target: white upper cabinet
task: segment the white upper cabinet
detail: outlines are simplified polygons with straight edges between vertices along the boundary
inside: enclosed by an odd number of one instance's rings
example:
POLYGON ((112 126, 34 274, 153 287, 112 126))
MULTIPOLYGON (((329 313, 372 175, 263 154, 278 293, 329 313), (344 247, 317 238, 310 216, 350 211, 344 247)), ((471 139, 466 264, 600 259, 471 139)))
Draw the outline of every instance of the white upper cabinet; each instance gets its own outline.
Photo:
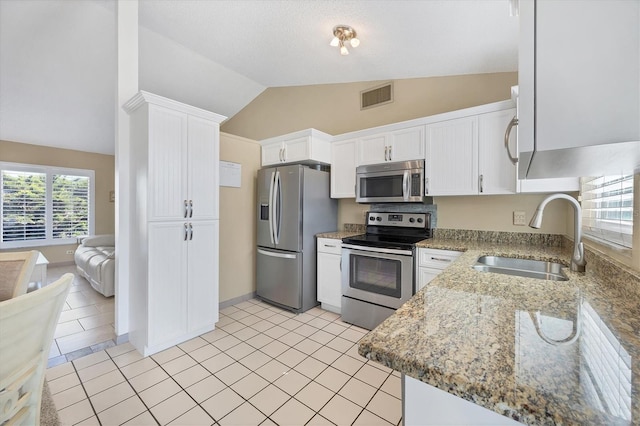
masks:
POLYGON ((391 162, 423 159, 425 150, 424 126, 416 126, 403 129, 385 132, 368 136, 360 137, 358 141, 358 165, 378 164, 386 162, 391 162))
POLYGON ((520 159, 519 177, 538 178, 600 174, 610 172, 621 173, 621 168, 629 170, 640 164, 640 70, 640 2, 636 0, 576 0, 570 1, 520 0, 519 91, 519 120, 518 131, 520 159), (578 148, 605 144, 610 146, 575 150, 578 148))
POLYGON ((477 116, 473 116, 426 125, 425 193, 430 196, 443 195, 466 195, 478 193, 478 134, 477 130, 478 120, 477 116))
POLYGON ((356 169, 357 163, 356 161, 357 139, 350 139, 348 140, 333 142, 331 146, 331 198, 355 198, 356 169))
MULTIPOLYGON (((515 108, 507 110, 478 115, 478 140, 479 146, 478 150, 479 156, 478 161, 479 183, 478 193, 491 195, 498 194, 512 194, 516 192, 516 167, 507 156, 504 142, 505 132, 510 122, 516 113, 515 108)), ((515 132, 511 132, 510 139, 516 140, 515 132)), ((510 146, 515 146, 515 142, 510 140, 510 146)))
POLYGON ((219 214, 218 203, 218 169, 210 165, 218 163, 219 141, 219 124, 214 121, 194 116, 157 105, 149 105, 148 193, 148 220, 210 219, 218 219, 219 214))
POLYGON ((330 144, 332 136, 314 129, 308 129, 306 130, 259 141, 262 146, 262 167, 267 166, 280 164, 301 163, 319 163, 330 164, 331 158, 331 148, 330 144))

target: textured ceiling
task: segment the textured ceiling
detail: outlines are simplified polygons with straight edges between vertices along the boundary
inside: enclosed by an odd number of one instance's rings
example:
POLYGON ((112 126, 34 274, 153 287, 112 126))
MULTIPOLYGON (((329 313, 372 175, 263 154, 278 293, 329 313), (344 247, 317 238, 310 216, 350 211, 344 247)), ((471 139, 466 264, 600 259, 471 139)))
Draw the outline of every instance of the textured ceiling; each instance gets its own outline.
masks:
MULTIPOLYGON (((140 0, 140 88, 231 117, 268 87, 392 79, 509 71, 517 70, 517 43, 518 19, 509 16, 509 0, 379 0, 340 1, 328 0, 218 0, 212 1, 140 0), (362 43, 344 58, 329 44, 332 29, 337 24, 353 25, 362 43)), ((111 154, 114 150, 115 38, 115 2, 106 0, 0 0, 0 139, 111 154)))

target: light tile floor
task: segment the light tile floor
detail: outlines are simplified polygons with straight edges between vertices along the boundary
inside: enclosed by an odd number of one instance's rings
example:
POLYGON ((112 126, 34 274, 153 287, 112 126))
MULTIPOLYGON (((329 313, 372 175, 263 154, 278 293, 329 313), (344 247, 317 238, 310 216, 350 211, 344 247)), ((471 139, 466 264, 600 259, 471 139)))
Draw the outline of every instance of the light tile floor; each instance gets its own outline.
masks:
POLYGON ((68 272, 74 273, 75 277, 56 328, 54 339, 49 356, 49 366, 55 365, 69 361, 115 345, 115 331, 114 327, 115 297, 106 297, 94 290, 86 280, 78 274, 74 265, 49 267, 47 273, 47 280, 49 284, 53 282, 68 272))
POLYGON ((342 322, 339 316, 317 307, 298 315, 253 299, 222 310, 216 330, 144 359, 128 342, 49 368, 46 376, 63 424, 140 425, 332 425, 401 425, 401 387, 399 374, 377 363, 368 361, 357 353, 357 342, 367 331, 342 322))

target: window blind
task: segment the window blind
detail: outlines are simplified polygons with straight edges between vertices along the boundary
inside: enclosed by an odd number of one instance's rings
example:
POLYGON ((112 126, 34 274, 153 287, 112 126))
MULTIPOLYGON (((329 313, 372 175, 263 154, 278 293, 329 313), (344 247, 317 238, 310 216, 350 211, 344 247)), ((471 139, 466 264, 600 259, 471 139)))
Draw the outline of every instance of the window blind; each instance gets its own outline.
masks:
POLYGON ((54 239, 65 239, 88 234, 89 196, 89 177, 53 174, 52 197, 52 230, 54 239))
POLYGON ((632 247, 633 220, 633 174, 625 175, 591 177, 581 178, 581 189, 583 224, 583 232, 595 238, 630 248, 632 247))
POLYGON ((45 173, 10 171, 3 170, 1 174, 2 188, 1 208, 2 212, 2 242, 46 239, 46 177, 45 173))

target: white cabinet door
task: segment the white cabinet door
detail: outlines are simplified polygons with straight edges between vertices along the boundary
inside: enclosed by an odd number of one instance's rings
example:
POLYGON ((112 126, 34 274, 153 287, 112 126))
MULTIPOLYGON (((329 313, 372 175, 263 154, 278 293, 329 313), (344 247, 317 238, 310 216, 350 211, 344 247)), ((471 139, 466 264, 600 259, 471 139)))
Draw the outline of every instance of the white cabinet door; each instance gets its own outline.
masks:
POLYGON ((218 291, 219 257, 218 249, 219 221, 202 221, 200 222, 191 222, 188 242, 188 307, 188 332, 192 332, 205 329, 211 329, 218 320, 218 310, 219 306, 218 291))
POLYGON ((427 268, 420 267, 418 272, 418 282, 416 290, 417 291, 421 290, 424 287, 438 275, 443 270, 427 268))
POLYGON ((473 116, 426 125, 426 159, 425 163, 426 173, 425 191, 427 195, 433 196, 438 195, 473 195, 478 193, 478 154, 477 117, 473 116))
MULTIPOLYGON (((514 194, 516 190, 516 167, 509 159, 504 144, 504 136, 509 123, 516 113, 515 109, 501 111, 478 115, 478 139, 479 161, 478 165, 479 177, 479 193, 488 195, 499 194, 514 194)), ((515 132, 511 132, 511 139, 515 138, 515 132)), ((511 146, 515 146, 512 140, 511 146)))
POLYGON ((148 316, 148 346, 152 347, 174 340, 187 332, 187 242, 184 238, 187 234, 187 222, 151 222, 148 226, 148 298, 147 302, 148 316))
POLYGON ((281 163, 283 160, 283 146, 284 146, 282 142, 277 142, 266 145, 267 144, 263 145, 261 149, 262 157, 262 161, 261 162, 262 166, 272 165, 281 163))
POLYGON ((356 179, 355 175, 357 166, 356 159, 357 139, 342 141, 332 143, 331 150, 331 198, 355 198, 355 187, 356 179))
POLYGON ((310 158, 310 137, 303 137, 299 138, 285 141, 284 146, 283 156, 284 162, 295 162, 307 160, 310 158))
POLYGON ((391 132, 389 137, 390 141, 388 157, 388 160, 393 162, 397 161, 420 160, 425 158, 425 126, 417 126, 392 132, 391 132))
POLYGON ((152 105, 149 109, 149 135, 147 189, 148 203, 148 219, 152 221, 172 220, 182 218, 185 211, 185 201, 187 201, 187 182, 184 178, 187 167, 187 114, 152 105))
MULTIPOLYGON (((537 153, 559 149, 640 140, 640 31, 640 14, 638 1, 618 0, 545 1, 522 0, 520 7, 519 81, 519 148, 522 164, 519 173, 527 172, 528 160, 535 146, 537 153)), ((538 154, 533 156, 532 167, 546 157, 538 154)), ((590 162, 599 162, 598 158, 588 158, 590 162)), ((557 175, 549 174, 541 177, 553 177, 557 175)))
POLYGON ((385 132, 385 134, 374 135, 360 138, 358 142, 358 165, 378 164, 386 162, 388 157, 388 136, 385 132))
POLYGON ((341 299, 342 295, 341 288, 341 240, 318 238, 317 243, 317 300, 322 303, 324 307, 331 309, 338 311, 341 307, 341 299))
POLYGON ((188 220, 213 220, 219 218, 218 196, 219 190, 219 168, 211 165, 218 165, 219 155, 218 124, 201 118, 190 116, 188 120, 188 160, 187 177, 189 188, 188 195, 189 203, 188 220))

